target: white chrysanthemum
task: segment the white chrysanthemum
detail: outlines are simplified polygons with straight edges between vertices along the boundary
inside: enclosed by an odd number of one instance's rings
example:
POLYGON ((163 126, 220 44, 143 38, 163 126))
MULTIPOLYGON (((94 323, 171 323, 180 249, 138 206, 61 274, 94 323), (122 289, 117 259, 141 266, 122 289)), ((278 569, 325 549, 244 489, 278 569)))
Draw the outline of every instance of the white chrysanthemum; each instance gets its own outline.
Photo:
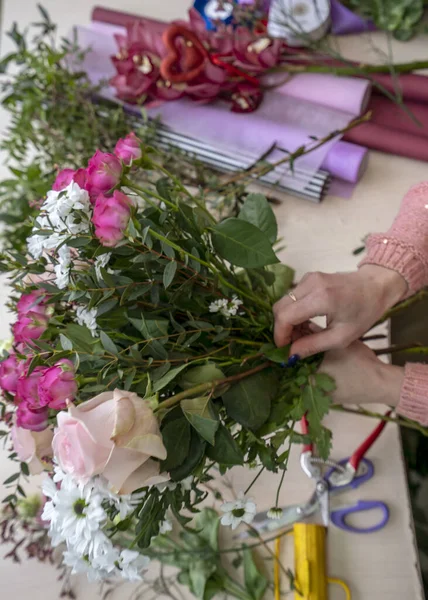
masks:
POLYGON ((81 573, 86 574, 90 582, 98 582, 106 579, 109 575, 109 573, 98 568, 93 567, 87 556, 83 556, 75 551, 68 549, 63 553, 63 563, 67 566, 71 568, 71 574, 79 574, 81 573))
MULTIPOLYGON (((101 268, 105 268, 109 262, 110 259, 112 255, 111 253, 107 253, 101 255, 97 257, 94 264, 95 268, 96 276, 98 280, 101 280, 102 278, 101 272, 101 268)), ((115 272, 110 269, 107 269, 107 272, 111 273, 115 272)))
POLYGON ((76 320, 79 325, 86 326, 90 331, 94 338, 97 334, 97 321, 96 323, 97 309, 95 308, 89 309, 85 306, 77 306, 76 311, 76 320))
POLYGON ((221 524, 225 526, 230 526, 234 531, 242 522, 250 524, 253 520, 257 510, 255 502, 252 498, 246 498, 241 491, 236 501, 224 503, 220 508, 224 514, 221 519, 221 524))
POLYGON ((119 514, 119 518, 121 521, 134 511, 136 505, 138 505, 147 493, 144 491, 128 495, 115 493, 110 483, 102 476, 98 476, 92 480, 93 487, 96 492, 111 504, 114 505, 119 514))
POLYGON ((65 245, 62 245, 58 252, 58 263, 56 264, 54 269, 56 277, 56 284, 59 289, 63 289, 67 287, 70 281, 71 256, 71 252, 69 247, 65 245))
POLYGON ((235 294, 230 301, 225 298, 216 300, 212 302, 209 306, 209 311, 212 313, 219 313, 228 319, 232 316, 236 316, 239 308, 243 303, 235 294))

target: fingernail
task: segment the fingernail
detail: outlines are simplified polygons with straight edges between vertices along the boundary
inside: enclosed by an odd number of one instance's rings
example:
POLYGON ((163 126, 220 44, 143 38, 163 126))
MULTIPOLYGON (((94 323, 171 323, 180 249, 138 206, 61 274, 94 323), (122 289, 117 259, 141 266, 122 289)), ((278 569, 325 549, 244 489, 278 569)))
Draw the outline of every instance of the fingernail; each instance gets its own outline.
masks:
POLYGON ((296 354, 293 355, 288 358, 287 366, 290 367, 291 367, 295 366, 300 359, 301 358, 300 355, 296 354))

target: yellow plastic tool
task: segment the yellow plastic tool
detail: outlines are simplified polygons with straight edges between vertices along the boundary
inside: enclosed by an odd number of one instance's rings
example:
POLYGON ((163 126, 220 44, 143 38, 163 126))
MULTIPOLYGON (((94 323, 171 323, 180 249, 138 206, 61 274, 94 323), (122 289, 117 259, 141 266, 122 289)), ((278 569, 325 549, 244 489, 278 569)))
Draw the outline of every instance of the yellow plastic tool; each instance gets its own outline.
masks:
MULTIPOLYGON (((326 542, 327 528, 322 525, 303 523, 296 523, 293 528, 294 540, 294 556, 296 585, 298 589, 295 593, 295 600, 328 600, 328 584, 337 584, 343 588, 346 600, 351 600, 350 588, 341 580, 327 576, 326 542)), ((281 538, 279 536, 275 542, 274 585, 275 595, 275 600, 281 600, 280 579, 280 570, 281 538)))

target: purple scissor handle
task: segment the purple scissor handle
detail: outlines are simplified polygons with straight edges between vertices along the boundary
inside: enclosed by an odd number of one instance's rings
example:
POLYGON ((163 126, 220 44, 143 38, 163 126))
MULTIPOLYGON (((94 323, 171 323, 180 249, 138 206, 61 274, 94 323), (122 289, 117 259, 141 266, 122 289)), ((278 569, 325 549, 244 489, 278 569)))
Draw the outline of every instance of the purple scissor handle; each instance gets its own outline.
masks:
POLYGON ((380 501, 358 501, 355 505, 341 509, 334 510, 330 512, 330 519, 336 526, 346 531, 354 533, 370 533, 375 532, 383 528, 389 520, 389 509, 387 505, 380 501), (382 512, 382 519, 376 524, 365 528, 352 526, 346 522, 347 517, 352 514, 371 510, 379 508, 382 512))
MULTIPOLYGON (((354 505, 330 511, 330 520, 338 527, 346 531, 354 533, 371 533, 380 530, 385 526, 389 519, 389 509, 387 505, 380 501, 359 501, 354 505), (382 518, 377 524, 365 528, 352 526, 346 522, 347 517, 352 514, 371 510, 380 509, 382 513, 382 518)), ((329 470, 325 476, 326 481, 328 482, 330 494, 334 496, 348 490, 357 488, 373 477, 374 473, 374 464, 368 459, 362 457, 357 471, 351 480, 341 484, 341 473, 333 468, 329 470)), ((345 458, 337 464, 346 467, 349 463, 349 459, 345 458)), ((343 480, 347 479, 345 470, 343 480)))

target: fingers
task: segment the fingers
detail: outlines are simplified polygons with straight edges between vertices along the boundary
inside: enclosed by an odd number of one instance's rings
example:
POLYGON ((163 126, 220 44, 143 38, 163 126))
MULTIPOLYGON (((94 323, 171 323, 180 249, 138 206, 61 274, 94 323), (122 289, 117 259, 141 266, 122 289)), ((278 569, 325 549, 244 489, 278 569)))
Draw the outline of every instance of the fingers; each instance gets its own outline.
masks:
POLYGON ((339 327, 334 327, 330 329, 325 329, 313 334, 302 337, 293 343, 290 350, 290 354, 298 354, 302 359, 319 353, 340 348, 345 348, 350 344, 352 340, 346 331, 339 327))
POLYGON ((289 298, 290 303, 286 303, 281 301, 274 307, 275 324, 274 329, 274 341, 279 348, 291 342, 293 327, 301 324, 317 316, 323 316, 327 314, 328 306, 324 303, 322 298, 318 298, 313 295, 308 295, 294 302, 289 298))

